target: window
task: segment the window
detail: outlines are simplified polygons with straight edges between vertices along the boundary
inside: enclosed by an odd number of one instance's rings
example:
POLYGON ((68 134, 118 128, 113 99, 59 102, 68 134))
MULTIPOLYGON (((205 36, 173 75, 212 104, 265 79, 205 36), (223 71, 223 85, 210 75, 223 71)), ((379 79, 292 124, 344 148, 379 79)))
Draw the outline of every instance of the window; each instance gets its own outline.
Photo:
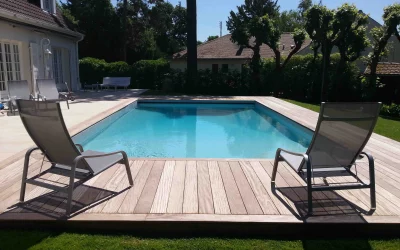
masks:
POLYGON ((21 73, 20 56, 20 52, 18 44, 14 44, 7 42, 0 42, 0 91, 5 91, 8 81, 21 80, 21 73))
POLYGON ((54 77, 56 84, 63 84, 64 82, 63 68, 62 59, 62 49, 58 48, 54 48, 52 49, 53 59, 53 67, 54 77))
POLYGON ((41 0, 42 2, 42 9, 52 14, 56 13, 55 12, 55 1, 53 0, 41 0))
POLYGON ((219 68, 218 64, 212 64, 212 73, 218 73, 219 69, 219 68))
POLYGON ((222 70, 221 68, 222 72, 228 72, 229 68, 228 64, 222 64, 222 70))

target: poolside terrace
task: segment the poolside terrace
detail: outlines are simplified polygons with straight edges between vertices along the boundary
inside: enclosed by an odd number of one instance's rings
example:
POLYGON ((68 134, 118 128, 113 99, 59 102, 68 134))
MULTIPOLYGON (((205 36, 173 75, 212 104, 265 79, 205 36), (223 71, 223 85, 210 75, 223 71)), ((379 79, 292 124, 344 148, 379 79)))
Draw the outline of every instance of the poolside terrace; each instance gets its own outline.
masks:
MULTIPOLYGON (((70 226, 94 228, 124 228, 153 231, 159 230, 164 232, 192 230, 203 231, 258 230, 280 230, 282 234, 290 228, 296 229, 313 224, 330 223, 337 225, 350 224, 362 227, 377 226, 391 227, 400 225, 400 143, 374 133, 365 149, 375 157, 376 174, 377 208, 373 214, 369 211, 370 201, 368 190, 323 191, 314 193, 314 216, 307 216, 307 194, 304 181, 284 163, 278 170, 277 188, 270 187, 273 159, 130 159, 130 165, 134 180, 134 184, 130 189, 124 166, 113 167, 76 188, 73 199, 73 215, 66 220, 63 216, 66 203, 66 194, 50 191, 44 188, 27 185, 26 204, 18 205, 24 153, 32 144, 22 125, 18 123, 19 117, 0 117, 0 120, 6 121, 6 133, 0 134, 2 146, 11 152, 11 157, 2 156, 0 167, 0 225, 48 225, 57 227, 70 226), (14 143, 12 133, 18 133, 18 141, 14 143)), ((317 113, 272 97, 175 97, 139 96, 140 91, 122 92, 105 92, 96 93, 80 93, 77 101, 72 103, 70 111, 63 107, 63 112, 69 131, 73 135, 131 103, 139 99, 210 100, 254 100, 311 129, 315 129, 318 117, 317 113)), ((36 154, 32 156, 29 177, 50 166, 46 163, 42 164, 42 155, 36 154)), ((357 174, 361 180, 368 182, 368 166, 364 158, 357 163, 357 174)), ((47 179, 62 186, 67 183, 67 177, 50 174, 47 179)), ((331 177, 326 180, 331 184, 351 181, 349 177, 331 177)), ((325 181, 318 178, 314 181, 325 181)))

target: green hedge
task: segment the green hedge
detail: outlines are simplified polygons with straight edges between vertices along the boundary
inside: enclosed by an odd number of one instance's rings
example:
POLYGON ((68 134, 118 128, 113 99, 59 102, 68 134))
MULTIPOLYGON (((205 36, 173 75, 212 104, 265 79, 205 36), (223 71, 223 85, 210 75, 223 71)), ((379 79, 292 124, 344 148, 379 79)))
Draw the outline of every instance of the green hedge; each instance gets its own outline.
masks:
POLYGON ((383 105, 381 109, 381 115, 390 117, 399 118, 400 118, 400 105, 398 104, 393 104, 391 105, 383 105))
MULTIPOLYGON (((200 70, 198 74, 198 79, 197 88, 186 84, 186 72, 176 71, 171 71, 172 81, 175 85, 175 91, 215 95, 273 95, 276 91, 280 97, 302 101, 318 103, 320 99, 322 77, 321 62, 321 57, 314 59, 312 55, 306 55, 304 56, 294 56, 280 74, 275 71, 275 63, 273 59, 267 59, 262 62, 261 79, 261 86, 256 89, 250 89, 252 78, 251 70, 245 67, 241 73, 237 72, 231 72, 214 74, 209 70, 200 70)), ((327 87, 328 99, 331 101, 358 101, 363 99, 363 86, 359 68, 353 63, 346 63, 338 75, 337 70, 340 57, 336 54, 331 56, 331 65, 329 73, 329 77, 330 83, 327 87)))
POLYGON ((94 84, 102 82, 103 77, 131 77, 131 88, 154 89, 156 85, 159 85, 163 76, 169 71, 169 62, 163 59, 139 61, 132 65, 129 65, 125 62, 118 62, 108 63, 104 60, 93 58, 84 58, 80 60, 80 77, 82 84, 94 84))
MULTIPOLYGON (((110 77, 123 76, 132 78, 131 88, 164 89, 175 92, 195 94, 220 95, 271 95, 277 92, 279 97, 314 103, 318 103, 320 99, 322 73, 321 66, 321 56, 314 59, 312 55, 299 56, 292 58, 281 73, 275 71, 275 63, 273 59, 267 59, 262 62, 261 79, 261 86, 257 86, 257 89, 251 89, 252 73, 250 69, 246 67, 242 72, 220 72, 216 74, 208 70, 199 70, 198 75, 198 82, 196 86, 187 83, 186 72, 170 70, 169 64, 165 59, 139 61, 132 65, 121 62, 108 63, 103 60, 92 58, 85 58, 80 60, 81 82, 89 84, 101 82, 103 77, 110 76, 110 77)), ((331 57, 331 63, 329 73, 329 84, 326 90, 329 101, 355 101, 366 100, 364 87, 359 68, 353 63, 346 63, 342 69, 338 71, 339 55, 334 53, 331 57)))

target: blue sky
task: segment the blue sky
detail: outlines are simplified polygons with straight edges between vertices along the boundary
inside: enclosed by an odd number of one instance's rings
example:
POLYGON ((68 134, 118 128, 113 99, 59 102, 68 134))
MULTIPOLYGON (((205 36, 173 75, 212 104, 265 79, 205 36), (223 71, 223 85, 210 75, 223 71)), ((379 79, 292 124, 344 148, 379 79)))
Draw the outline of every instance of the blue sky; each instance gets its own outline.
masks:
MULTIPOLYGON (((223 35, 229 33, 226 29, 226 23, 230 10, 236 10, 236 6, 241 5, 245 0, 197 0, 198 26, 198 40, 202 41, 206 40, 209 35, 219 35, 219 22, 223 20, 223 35)), ((379 22, 382 23, 383 8, 388 5, 393 4, 395 0, 323 0, 323 4, 331 8, 335 8, 345 3, 352 3, 379 22)), ((281 6, 281 10, 288 10, 297 8, 299 0, 279 0, 279 5, 281 6)), ((175 5, 179 3, 180 0, 165 0, 175 5)), ((186 7, 186 0, 182 0, 182 5, 186 7)), ((118 0, 111 0, 115 4, 118 0)), ((314 0, 317 4, 319 0, 314 0)))

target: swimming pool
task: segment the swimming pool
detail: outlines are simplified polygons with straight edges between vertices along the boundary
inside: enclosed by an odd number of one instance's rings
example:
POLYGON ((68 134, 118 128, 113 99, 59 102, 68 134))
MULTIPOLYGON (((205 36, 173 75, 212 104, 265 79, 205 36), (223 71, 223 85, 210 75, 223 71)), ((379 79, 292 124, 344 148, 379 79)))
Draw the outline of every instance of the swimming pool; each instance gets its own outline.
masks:
POLYGON ((129 157, 170 158, 265 158, 270 159, 274 158, 276 150, 279 147, 296 152, 305 152, 312 138, 312 132, 287 118, 255 102, 228 103, 224 102, 135 102, 110 116, 73 137, 74 142, 83 145, 85 149, 107 152, 122 150, 126 151, 129 157))

